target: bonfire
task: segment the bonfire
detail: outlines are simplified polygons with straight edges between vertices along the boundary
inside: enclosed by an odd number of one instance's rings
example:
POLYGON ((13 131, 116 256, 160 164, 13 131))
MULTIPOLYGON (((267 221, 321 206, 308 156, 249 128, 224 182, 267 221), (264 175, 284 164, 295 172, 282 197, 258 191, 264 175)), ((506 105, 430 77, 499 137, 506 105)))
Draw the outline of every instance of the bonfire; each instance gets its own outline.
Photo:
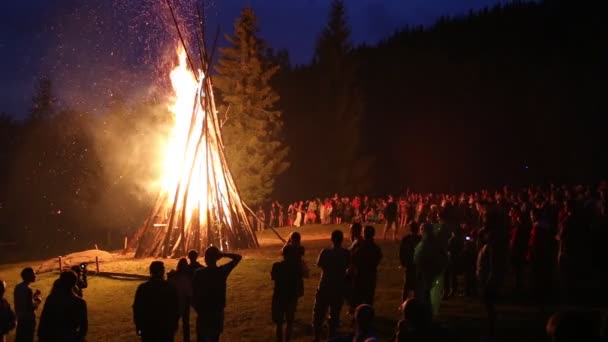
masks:
MULTIPOLYGON (((194 67, 180 31, 177 20, 174 20, 181 42, 177 50, 179 64, 169 73, 175 97, 169 107, 175 119, 174 126, 164 152, 164 169, 158 198, 148 218, 138 230, 132 240, 132 246, 136 248, 135 257, 168 257, 181 256, 191 249, 200 250, 210 245, 214 245, 223 250, 229 249, 258 247, 257 237, 248 220, 246 210, 250 211, 242 201, 237 187, 231 174, 225 157, 220 124, 216 107, 205 48, 200 49, 201 70, 194 67)), ((204 48, 204 42, 199 45, 204 48)))

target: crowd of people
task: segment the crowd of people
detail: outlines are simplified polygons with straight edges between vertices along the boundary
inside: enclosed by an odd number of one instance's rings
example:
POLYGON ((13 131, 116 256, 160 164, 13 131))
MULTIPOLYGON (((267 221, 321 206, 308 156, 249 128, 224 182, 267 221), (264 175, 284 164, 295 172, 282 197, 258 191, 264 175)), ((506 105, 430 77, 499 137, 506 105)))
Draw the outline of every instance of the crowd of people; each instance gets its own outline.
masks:
MULTIPOLYGON (((496 303, 501 294, 509 292, 516 296, 527 294, 542 312, 550 304, 580 304, 588 283, 606 281, 607 267, 604 242, 608 240, 607 183, 602 183, 596 188, 581 186, 529 187, 515 192, 506 186, 500 190, 456 195, 407 193, 397 199, 391 196, 381 199, 334 197, 325 201, 309 201, 305 209, 303 202, 289 206, 285 223, 280 203, 273 203, 267 223, 262 209, 256 216, 262 227, 285 224, 297 227, 305 223, 348 223, 350 244, 344 247, 344 233, 339 228, 331 233, 331 247, 322 249, 315 264, 322 270, 314 298, 312 317, 312 340, 372 342, 379 338, 374 328, 374 301, 379 265, 384 256, 375 239, 376 228, 369 223, 384 223, 383 240, 399 240, 399 260, 404 272, 402 297, 397 299, 403 314, 391 341, 449 340, 449 333, 435 323, 440 303, 456 295, 479 296, 487 312, 489 336, 493 335, 496 321, 496 303), (345 335, 340 317, 345 303, 352 316, 352 332, 345 335), (505 286, 509 273, 515 281, 512 287, 505 286)), ((150 264, 150 279, 138 287, 133 304, 134 329, 143 341, 173 341, 181 318, 184 342, 190 340, 190 307, 196 311, 197 341, 218 341, 223 330, 227 277, 241 260, 241 255, 222 252, 212 245, 204 253, 205 265, 198 263, 198 251, 190 251, 187 258, 179 259, 176 269, 165 275, 164 263, 156 260, 150 264), (220 258, 226 258, 230 261, 218 266, 220 258)), ((43 306, 38 327, 38 341, 83 341, 88 329, 87 309, 82 290, 86 285, 86 268, 78 267, 60 274, 43 306)), ((299 232, 293 232, 281 250, 282 260, 273 264, 269 274, 274 284, 271 307, 277 341, 291 341, 297 304, 304 292, 304 278, 311 276, 304 259, 305 251, 299 232)), ((14 312, 4 297, 6 285, 0 281, 0 337, 16 327, 17 341, 33 341, 36 325, 36 311, 41 304, 40 294, 29 287, 37 278, 32 268, 25 268, 21 274, 23 281, 15 287, 14 312)), ((554 341, 599 340, 601 333, 586 319, 576 312, 562 312, 550 317, 546 331, 554 341)))

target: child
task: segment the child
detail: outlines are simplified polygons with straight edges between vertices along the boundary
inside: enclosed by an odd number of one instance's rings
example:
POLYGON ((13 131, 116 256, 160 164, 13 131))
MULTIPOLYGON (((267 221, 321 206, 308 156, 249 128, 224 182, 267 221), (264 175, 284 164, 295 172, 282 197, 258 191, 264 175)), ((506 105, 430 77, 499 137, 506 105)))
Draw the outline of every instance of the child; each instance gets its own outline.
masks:
POLYGON ((293 328, 293 323, 298 299, 300 296, 300 284, 302 281, 302 276, 301 269, 299 265, 299 251, 292 245, 285 245, 282 250, 283 261, 274 263, 271 272, 271 278, 275 283, 272 300, 272 319, 276 326, 276 340, 281 342, 290 340, 293 328), (286 323, 284 331, 283 328, 283 323, 286 323))

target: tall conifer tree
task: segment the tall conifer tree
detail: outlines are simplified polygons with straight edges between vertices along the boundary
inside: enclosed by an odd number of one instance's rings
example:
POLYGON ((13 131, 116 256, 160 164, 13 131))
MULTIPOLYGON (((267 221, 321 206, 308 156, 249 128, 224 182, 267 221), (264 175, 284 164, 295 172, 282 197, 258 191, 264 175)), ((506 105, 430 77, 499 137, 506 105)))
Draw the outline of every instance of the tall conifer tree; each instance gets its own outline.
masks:
POLYGON ((245 202, 251 204, 258 204, 268 199, 273 190, 275 177, 287 169, 289 164, 286 160, 288 151, 281 138, 281 132, 283 123, 281 112, 275 109, 274 104, 279 98, 268 82, 278 70, 278 66, 273 65, 261 55, 264 50, 263 42, 257 37, 258 23, 254 11, 250 8, 244 8, 235 23, 234 34, 226 37, 232 46, 220 49, 221 55, 216 68, 218 76, 213 80, 224 105, 220 107, 220 117, 223 122, 222 132, 225 144, 227 159, 237 185, 245 202))
POLYGON ((368 174, 372 161, 362 156, 360 140, 361 134, 361 122, 364 110, 364 101, 357 77, 357 66, 351 53, 350 32, 347 22, 344 4, 342 0, 333 0, 331 6, 328 22, 318 39, 313 63, 318 73, 319 106, 318 111, 321 133, 327 143, 322 149, 326 155, 320 159, 329 161, 329 167, 324 177, 331 182, 337 191, 351 193, 368 190, 369 180, 368 174))

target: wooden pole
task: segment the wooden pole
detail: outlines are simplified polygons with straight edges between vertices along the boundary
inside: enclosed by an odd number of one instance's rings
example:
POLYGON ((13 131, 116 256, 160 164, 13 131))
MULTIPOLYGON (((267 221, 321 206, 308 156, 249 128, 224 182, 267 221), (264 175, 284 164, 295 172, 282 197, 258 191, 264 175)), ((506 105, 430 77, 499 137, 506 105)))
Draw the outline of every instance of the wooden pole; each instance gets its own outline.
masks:
POLYGON ((63 268, 62 263, 62 257, 60 256, 58 256, 59 272, 61 272, 63 268))
POLYGON ((128 247, 128 237, 129 236, 125 235, 124 240, 124 250, 126 251, 128 247))
POLYGON ((99 260, 98 256, 95 257, 96 269, 96 274, 99 274, 100 273, 99 264, 99 260))

